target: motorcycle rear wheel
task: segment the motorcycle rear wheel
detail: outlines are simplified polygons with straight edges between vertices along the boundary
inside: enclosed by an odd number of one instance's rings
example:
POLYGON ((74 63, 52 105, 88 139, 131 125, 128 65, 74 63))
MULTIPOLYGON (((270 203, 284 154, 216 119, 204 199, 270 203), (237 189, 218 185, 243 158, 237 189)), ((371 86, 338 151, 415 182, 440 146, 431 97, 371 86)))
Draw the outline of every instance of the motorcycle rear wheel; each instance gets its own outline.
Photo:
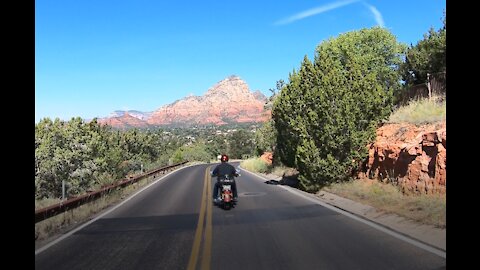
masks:
POLYGON ((229 203, 225 203, 224 202, 223 207, 225 210, 229 210, 231 208, 231 204, 229 203))

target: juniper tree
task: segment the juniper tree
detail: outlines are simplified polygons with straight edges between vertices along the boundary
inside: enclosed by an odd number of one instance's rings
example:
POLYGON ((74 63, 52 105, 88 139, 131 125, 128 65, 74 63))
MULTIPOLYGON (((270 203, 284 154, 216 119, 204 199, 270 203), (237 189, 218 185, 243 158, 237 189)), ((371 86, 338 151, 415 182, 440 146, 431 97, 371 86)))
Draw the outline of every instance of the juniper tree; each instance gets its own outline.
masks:
POLYGON ((273 114, 278 134, 277 145, 282 162, 299 170, 302 189, 313 191, 330 182, 347 179, 358 167, 359 163, 366 157, 366 145, 375 137, 375 129, 380 121, 386 118, 391 113, 393 92, 399 89, 400 83, 398 69, 405 46, 397 42, 395 37, 385 28, 376 27, 346 33, 317 45, 313 64, 305 57, 298 72, 291 73, 290 79, 275 102, 273 114))

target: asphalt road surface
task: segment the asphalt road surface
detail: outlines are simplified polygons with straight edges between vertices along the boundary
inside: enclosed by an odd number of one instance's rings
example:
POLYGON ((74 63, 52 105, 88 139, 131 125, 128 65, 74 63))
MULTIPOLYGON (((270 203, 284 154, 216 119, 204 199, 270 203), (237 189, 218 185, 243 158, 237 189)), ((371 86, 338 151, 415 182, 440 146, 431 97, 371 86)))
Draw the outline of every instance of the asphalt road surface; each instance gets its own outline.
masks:
POLYGON ((163 177, 149 187, 108 210, 104 214, 44 247, 35 251, 35 269, 103 269, 189 269, 229 269, 233 270, 258 269, 369 269, 446 269, 446 256, 440 256, 331 209, 326 208, 279 186, 267 184, 264 179, 246 172, 236 179, 239 196, 238 204, 230 210, 223 210, 212 203, 211 195, 215 179, 211 179, 209 172, 216 164, 204 164, 182 168, 163 177))

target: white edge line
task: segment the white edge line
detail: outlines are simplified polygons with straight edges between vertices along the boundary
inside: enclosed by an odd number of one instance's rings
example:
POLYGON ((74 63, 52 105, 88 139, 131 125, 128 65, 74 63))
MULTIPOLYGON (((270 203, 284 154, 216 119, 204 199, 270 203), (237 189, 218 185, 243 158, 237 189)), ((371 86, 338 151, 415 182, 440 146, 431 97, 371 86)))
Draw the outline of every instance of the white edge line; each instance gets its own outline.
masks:
MULTIPOLYGON (((280 187, 292 193, 302 197, 314 203, 322 205, 322 206, 342 214, 361 222, 372 227, 388 234, 413 245, 435 254, 443 258, 446 258, 446 252, 435 248, 413 239, 387 228, 353 214, 346 211, 323 202, 317 199, 312 198, 305 195, 301 193, 302 191, 297 190, 291 187, 282 185, 277 185, 280 187)), ((262 176, 258 175, 247 170, 242 168, 244 171, 248 172, 253 175, 263 179, 268 180, 262 176)))
POLYGON ((85 223, 71 231, 70 231, 57 239, 51 242, 40 248, 35 251, 35 255, 36 255, 42 252, 61 241, 70 236, 76 232, 87 226, 106 215, 113 211, 134 197, 143 191, 149 188, 167 176, 168 176, 182 169, 193 166, 199 165, 201 164, 193 164, 188 166, 182 167, 170 172, 170 173, 164 175, 138 191, 110 209, 91 220, 85 223))

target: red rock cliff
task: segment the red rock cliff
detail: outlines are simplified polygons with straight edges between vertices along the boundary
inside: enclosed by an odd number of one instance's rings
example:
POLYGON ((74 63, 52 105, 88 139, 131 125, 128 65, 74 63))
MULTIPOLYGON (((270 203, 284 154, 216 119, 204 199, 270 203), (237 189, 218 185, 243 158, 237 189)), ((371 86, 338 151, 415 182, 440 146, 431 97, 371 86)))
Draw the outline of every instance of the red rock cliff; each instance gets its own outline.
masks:
POLYGON ((360 176, 362 177, 377 178, 397 183, 405 193, 444 193, 446 190, 446 121, 437 124, 423 125, 419 126, 411 124, 388 124, 383 126, 377 130, 377 137, 375 142, 369 146, 369 153, 364 172, 360 176))

